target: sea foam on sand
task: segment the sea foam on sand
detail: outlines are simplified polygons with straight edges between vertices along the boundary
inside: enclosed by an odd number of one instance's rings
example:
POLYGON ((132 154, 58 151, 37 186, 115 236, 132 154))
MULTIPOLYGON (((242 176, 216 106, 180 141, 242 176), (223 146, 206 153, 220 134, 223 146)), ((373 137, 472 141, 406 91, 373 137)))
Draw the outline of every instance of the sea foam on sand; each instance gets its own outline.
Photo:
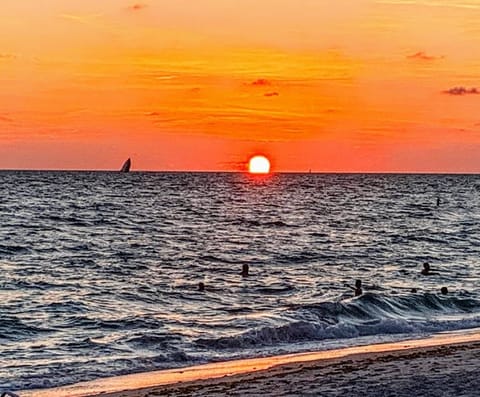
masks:
POLYGON ((423 339, 346 348, 317 352, 303 353, 209 364, 186 368, 160 371, 101 379, 53 389, 20 392, 21 397, 82 397, 89 396, 118 397, 189 396, 257 395, 268 396, 320 395, 412 396, 448 396, 452 395, 477 396, 480 389, 480 328, 458 332, 439 334, 423 339))

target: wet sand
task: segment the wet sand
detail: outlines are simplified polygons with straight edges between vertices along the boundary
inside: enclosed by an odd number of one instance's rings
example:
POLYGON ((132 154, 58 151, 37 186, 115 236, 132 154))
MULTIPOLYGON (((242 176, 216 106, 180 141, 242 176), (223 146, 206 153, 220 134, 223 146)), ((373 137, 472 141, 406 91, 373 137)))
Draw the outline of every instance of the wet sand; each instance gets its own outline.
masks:
POLYGON ((188 368, 102 379, 61 388, 20 393, 22 397, 81 397, 88 396, 121 397, 192 396, 345 396, 477 396, 480 388, 480 329, 468 331, 437 335, 426 339, 365 346, 335 350, 211 364, 188 368))

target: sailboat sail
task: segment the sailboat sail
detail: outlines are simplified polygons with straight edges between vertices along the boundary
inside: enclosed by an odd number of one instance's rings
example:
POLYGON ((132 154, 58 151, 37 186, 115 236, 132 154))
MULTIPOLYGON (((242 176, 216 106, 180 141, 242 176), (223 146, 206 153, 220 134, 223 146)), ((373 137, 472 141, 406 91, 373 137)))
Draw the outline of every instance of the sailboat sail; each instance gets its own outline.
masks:
POLYGON ((128 158, 123 165, 120 171, 123 172, 129 172, 131 167, 131 160, 132 159, 128 158))

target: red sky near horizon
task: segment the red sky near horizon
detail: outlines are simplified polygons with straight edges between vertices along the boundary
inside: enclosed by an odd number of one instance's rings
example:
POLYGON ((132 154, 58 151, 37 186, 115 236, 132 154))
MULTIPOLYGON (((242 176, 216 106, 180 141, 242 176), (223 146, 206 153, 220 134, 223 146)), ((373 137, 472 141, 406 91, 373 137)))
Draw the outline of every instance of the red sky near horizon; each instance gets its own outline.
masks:
POLYGON ((118 169, 126 158, 131 156, 134 170, 244 170, 249 156, 259 153, 270 157, 275 171, 366 172, 480 172, 480 0, 259 0, 146 0, 142 3, 123 0, 2 0, 0 20, 0 169, 118 169))

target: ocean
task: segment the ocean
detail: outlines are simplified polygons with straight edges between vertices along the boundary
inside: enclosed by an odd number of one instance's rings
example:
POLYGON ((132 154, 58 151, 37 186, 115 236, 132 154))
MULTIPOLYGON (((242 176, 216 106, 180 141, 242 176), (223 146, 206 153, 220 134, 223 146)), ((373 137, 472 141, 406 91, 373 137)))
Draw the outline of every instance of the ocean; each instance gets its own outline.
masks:
POLYGON ((256 176, 238 173, 155 173, 2 171, 0 175, 2 194, 0 201, 0 389, 26 389, 51 387, 102 377, 198 364, 244 357, 254 357, 421 337, 432 333, 480 326, 480 175, 334 174, 279 174, 256 176), (363 295, 357 298, 345 284, 353 285, 358 278, 363 281, 363 295), (423 276, 420 272, 425 261, 431 264, 433 275, 423 276), (250 276, 241 277, 242 265, 249 264, 250 276), (205 292, 198 291, 198 282, 205 283, 205 292), (448 295, 439 294, 442 286, 448 287, 448 295))

